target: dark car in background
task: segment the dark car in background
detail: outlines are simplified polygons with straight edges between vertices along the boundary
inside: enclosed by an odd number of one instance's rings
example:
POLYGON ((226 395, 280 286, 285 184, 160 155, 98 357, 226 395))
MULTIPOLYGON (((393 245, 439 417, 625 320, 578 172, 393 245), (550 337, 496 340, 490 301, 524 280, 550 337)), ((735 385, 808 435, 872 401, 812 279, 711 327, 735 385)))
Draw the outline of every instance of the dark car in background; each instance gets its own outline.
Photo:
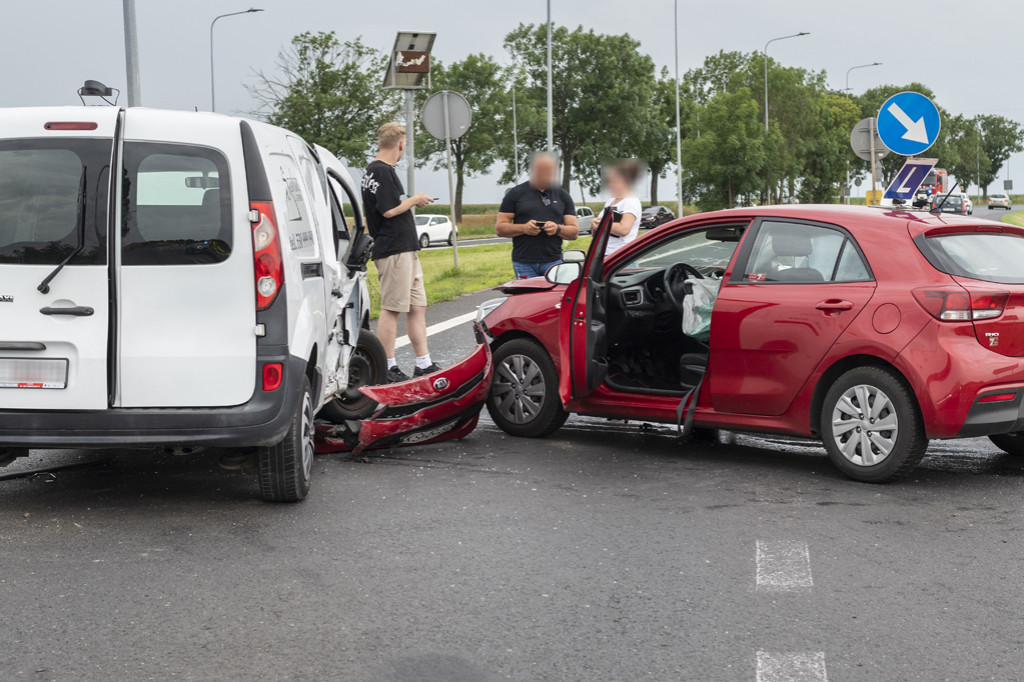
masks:
POLYGON ((665 223, 675 219, 674 213, 666 207, 658 205, 653 205, 643 209, 641 217, 641 228, 646 229, 657 227, 665 223))
POLYGON ((956 195, 943 196, 933 197, 930 209, 931 212, 947 213, 959 215, 969 215, 971 211, 971 207, 965 202, 962 196, 956 195))

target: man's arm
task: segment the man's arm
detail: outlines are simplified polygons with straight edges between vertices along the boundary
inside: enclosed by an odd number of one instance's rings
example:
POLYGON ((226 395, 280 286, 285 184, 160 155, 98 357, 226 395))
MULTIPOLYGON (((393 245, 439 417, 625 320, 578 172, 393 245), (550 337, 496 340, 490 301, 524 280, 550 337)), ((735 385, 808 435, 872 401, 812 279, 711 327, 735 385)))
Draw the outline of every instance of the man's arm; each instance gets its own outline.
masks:
POLYGON ((422 207, 430 204, 433 200, 429 196, 422 192, 418 194, 401 201, 398 205, 391 209, 382 213, 384 217, 389 219, 406 212, 410 210, 414 207, 422 207))
POLYGON ((541 227, 531 221, 524 224, 517 224, 513 223, 515 214, 510 212, 499 212, 496 222, 495 231, 497 236, 509 238, 521 235, 536 235, 541 231, 541 227))

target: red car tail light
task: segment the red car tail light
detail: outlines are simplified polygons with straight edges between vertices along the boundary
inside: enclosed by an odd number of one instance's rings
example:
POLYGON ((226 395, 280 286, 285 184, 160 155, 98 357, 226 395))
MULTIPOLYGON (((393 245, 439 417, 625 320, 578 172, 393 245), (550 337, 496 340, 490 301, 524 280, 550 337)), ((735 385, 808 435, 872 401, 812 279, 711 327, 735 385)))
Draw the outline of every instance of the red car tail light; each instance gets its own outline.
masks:
POLYGON ((965 321, 993 319, 1001 315, 1009 297, 1009 292, 983 291, 970 292, 960 287, 933 287, 916 289, 912 291, 917 301, 927 312, 940 321, 965 321))
POLYGON ((275 391, 281 386, 283 379, 283 367, 282 363, 268 363, 263 366, 262 375, 262 385, 263 391, 275 391))
POLYGON ((253 227, 254 267, 257 310, 264 310, 271 305, 284 282, 282 255, 278 232, 274 216, 274 208, 272 202, 261 202, 253 201, 251 205, 250 217, 253 227))

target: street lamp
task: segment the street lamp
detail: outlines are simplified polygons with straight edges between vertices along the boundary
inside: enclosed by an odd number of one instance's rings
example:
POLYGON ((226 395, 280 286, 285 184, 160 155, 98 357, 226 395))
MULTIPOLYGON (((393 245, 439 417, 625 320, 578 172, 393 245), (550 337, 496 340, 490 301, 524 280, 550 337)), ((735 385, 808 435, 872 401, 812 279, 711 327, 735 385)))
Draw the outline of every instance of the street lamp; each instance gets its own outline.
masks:
POLYGON ((552 35, 551 12, 551 0, 547 0, 547 43, 546 47, 547 53, 547 147, 549 153, 553 153, 554 149, 553 142, 553 113, 552 58, 552 35))
POLYGON ((681 130, 679 76, 679 60, 678 56, 679 50, 678 13, 678 0, 674 0, 674 29, 675 61, 675 107, 676 129, 676 145, 677 167, 676 177, 677 193, 677 217, 683 217, 682 196, 681 153, 681 130))
POLYGON ((981 195, 980 172, 980 142, 982 131, 980 121, 975 120, 976 134, 976 180, 978 188, 977 203, 980 204, 982 199, 981 195))
POLYGON ((851 89, 849 85, 849 80, 850 74, 853 70, 873 67, 878 66, 883 64, 880 62, 874 62, 874 63, 862 65, 851 67, 847 70, 846 75, 846 86, 843 92, 849 92, 851 89))
POLYGON ((769 129, 768 106, 768 56, 767 51, 770 44, 777 41, 809 35, 809 32, 798 32, 800 33, 774 38, 766 42, 764 50, 764 79, 765 95, 764 99, 765 117, 765 127, 766 133, 769 129))
POLYGON ((520 66, 519 61, 523 53, 533 53, 542 51, 544 48, 536 48, 531 50, 525 50, 521 52, 510 51, 513 61, 513 74, 511 87, 512 91, 513 144, 514 146, 514 179, 518 181, 520 171, 518 141, 517 124, 516 83, 519 73, 520 66))
POLYGON ((220 15, 214 18, 210 25, 210 69, 211 91, 211 111, 215 111, 215 95, 214 72, 214 26, 218 20, 226 17, 250 13, 255 13, 264 11, 263 9, 249 8, 251 9, 220 15))

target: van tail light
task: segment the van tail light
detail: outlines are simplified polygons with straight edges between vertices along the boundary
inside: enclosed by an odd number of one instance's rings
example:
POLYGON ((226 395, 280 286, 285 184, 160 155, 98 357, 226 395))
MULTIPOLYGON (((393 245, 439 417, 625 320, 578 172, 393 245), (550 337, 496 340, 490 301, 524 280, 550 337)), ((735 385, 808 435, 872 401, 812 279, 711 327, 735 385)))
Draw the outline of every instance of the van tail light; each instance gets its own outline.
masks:
POLYGON ((262 375, 262 387, 263 391, 275 391, 281 386, 283 379, 283 363, 268 363, 263 366, 262 375))
POLYGON ((250 219, 253 231, 254 267, 257 310, 264 310, 272 304, 284 283, 284 278, 281 245, 274 215, 274 208, 272 202, 253 201, 250 205, 250 219))
POLYGON ((913 291, 916 300, 927 312, 940 321, 966 321, 994 319, 1002 314, 1010 294, 1005 291, 969 291, 961 287, 942 287, 920 288, 913 291))

